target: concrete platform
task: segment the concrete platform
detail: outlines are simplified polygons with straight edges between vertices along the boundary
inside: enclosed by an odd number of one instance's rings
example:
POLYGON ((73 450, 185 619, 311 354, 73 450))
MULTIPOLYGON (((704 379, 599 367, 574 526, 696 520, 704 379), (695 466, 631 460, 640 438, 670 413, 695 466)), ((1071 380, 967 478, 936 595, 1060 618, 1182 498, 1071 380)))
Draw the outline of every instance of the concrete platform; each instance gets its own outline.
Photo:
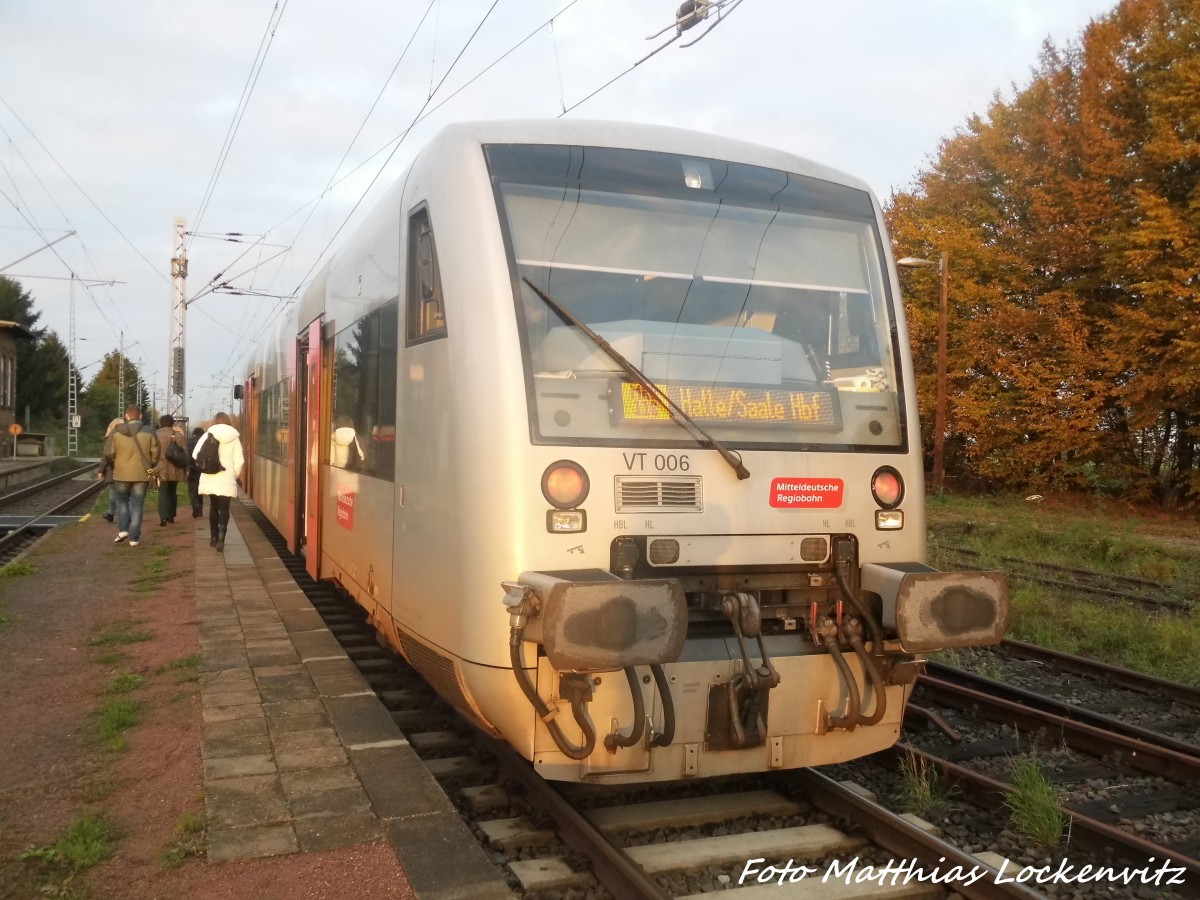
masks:
POLYGON ((195 584, 202 657, 203 756, 210 860, 231 860, 324 850, 389 839, 418 896, 438 900, 511 897, 506 883, 392 719, 296 584, 243 505, 235 502, 223 554, 209 547, 208 519, 195 520, 196 562, 195 584))

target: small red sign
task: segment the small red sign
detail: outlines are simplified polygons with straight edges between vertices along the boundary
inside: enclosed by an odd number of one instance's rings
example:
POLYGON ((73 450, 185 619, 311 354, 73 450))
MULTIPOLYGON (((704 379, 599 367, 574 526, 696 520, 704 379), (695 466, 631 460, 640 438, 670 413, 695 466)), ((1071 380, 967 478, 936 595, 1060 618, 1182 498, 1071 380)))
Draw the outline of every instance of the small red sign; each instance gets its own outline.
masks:
POLYGON ((771 485, 769 502, 771 507, 783 509, 829 509, 841 507, 843 501, 844 481, 839 478, 793 477, 791 478, 774 478, 771 485))
POLYGON ((352 492, 339 492, 337 496, 337 504, 336 517, 338 524, 347 529, 352 531, 354 526, 354 513, 356 493, 352 492))

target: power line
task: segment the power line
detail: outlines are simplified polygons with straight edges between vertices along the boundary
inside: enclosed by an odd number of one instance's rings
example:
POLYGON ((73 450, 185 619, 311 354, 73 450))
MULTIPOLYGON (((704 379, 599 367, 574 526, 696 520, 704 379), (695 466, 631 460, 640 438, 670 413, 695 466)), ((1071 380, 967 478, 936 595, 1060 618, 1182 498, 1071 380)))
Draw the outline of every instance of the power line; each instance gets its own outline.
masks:
POLYGON ((288 0, 283 0, 282 9, 277 1, 273 9, 246 82, 209 181, 198 212, 194 219, 197 230, 214 193, 222 171, 247 108, 251 96, 259 78, 276 31, 286 10, 288 0))
MULTIPOLYGON (((77 238, 86 259, 98 275, 103 275, 78 230, 41 179, 37 172, 5 129, 1 128, 12 147, 48 198, 77 238)), ((0 159, 0 167, 9 178, 18 197, 33 216, 32 209, 21 193, 15 177, 0 159)), ((116 316, 126 328, 128 325, 112 297, 106 290, 105 294, 116 316)), ((43 240, 47 239, 44 231, 36 220, 26 219, 43 240)), ((98 283, 107 287, 108 284, 115 283, 115 279, 103 277, 96 279, 98 283)), ((73 267, 67 265, 63 259, 58 259, 73 273, 73 267)), ((91 300, 99 306, 93 295, 91 300)))
MULTIPOLYGON (((387 88, 406 56, 420 30, 437 0, 430 0, 429 4, 392 69, 339 161, 325 186, 316 200, 321 200, 328 194, 342 166, 345 162, 387 88)), ((311 201, 306 206, 311 206, 309 213, 293 236, 291 242, 293 246, 310 221, 317 208, 315 201, 311 201)))
POLYGON ((359 198, 325 247, 317 257, 293 292, 297 293, 336 240, 345 226, 353 216, 397 151, 405 138, 416 124, 433 98, 453 71, 500 1, 494 1, 476 27, 428 98, 375 174, 359 198))
POLYGON ((170 285, 170 279, 142 253, 107 214, 96 203, 49 150, 6 100, 0 94, 0 101, 25 129, 40 147, 91 205, 144 262, 161 278, 170 285))
POLYGON ((576 108, 599 94, 682 37, 685 31, 707 17, 711 9, 717 10, 717 21, 712 24, 696 39, 681 45, 681 49, 694 45, 720 24, 741 4, 744 0, 704 0, 704 2, 696 2, 692 10, 677 16, 675 23, 647 39, 652 39, 659 36, 672 27, 676 27, 676 35, 659 46, 586 96, 569 107, 565 107, 558 117, 563 117, 576 108))

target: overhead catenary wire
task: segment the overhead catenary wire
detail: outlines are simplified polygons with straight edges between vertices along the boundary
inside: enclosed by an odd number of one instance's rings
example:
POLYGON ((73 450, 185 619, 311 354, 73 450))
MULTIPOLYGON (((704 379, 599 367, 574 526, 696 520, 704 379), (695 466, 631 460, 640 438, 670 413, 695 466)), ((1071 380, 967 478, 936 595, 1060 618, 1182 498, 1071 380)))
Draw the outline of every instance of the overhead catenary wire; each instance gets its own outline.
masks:
POLYGON ((29 134, 38 145, 71 183, 83 196, 89 203, 139 257, 161 278, 169 285, 171 279, 141 251, 91 197, 42 142, 27 124, 1 94, 0 101, 29 134))
MULTIPOLYGON (((403 131, 381 146, 339 178, 328 183, 322 191, 293 211, 267 230, 267 235, 286 225, 288 221, 306 210, 310 210, 309 215, 296 234, 300 233, 308 222, 316 207, 329 191, 353 176, 381 155, 391 149, 393 155, 398 146, 415 126, 425 121, 488 73, 532 39, 541 33, 556 20, 580 2, 580 0, 569 0, 551 16, 540 23, 522 38, 474 74, 470 78, 439 102, 419 113, 417 118, 403 131)), ((254 345, 264 336, 275 323, 276 319, 285 312, 294 302, 297 294, 307 285, 309 276, 316 267, 315 263, 309 270, 291 295, 266 295, 280 297, 279 302, 275 304, 260 325, 251 325, 252 333, 247 336, 245 333, 239 335, 220 371, 225 372, 243 344, 254 345)), ((349 155, 349 148, 339 163, 338 169, 349 155)), ((428 16, 433 0, 426 9, 423 19, 428 16)), ((333 241, 322 252, 322 257, 328 250, 333 241)), ((446 76, 450 75, 453 66, 447 71, 446 76)), ((357 139, 357 133, 354 141, 351 142, 351 147, 357 139)), ((382 168, 386 168, 387 160, 382 168)), ((419 22, 417 30, 421 29, 419 22)))
POLYGON ((304 206, 311 206, 309 213, 293 235, 290 243, 293 247, 296 241, 307 226, 317 208, 317 203, 329 193, 342 166, 345 162, 400 66, 402 64, 437 0, 431 0, 426 8, 399 57, 342 155, 325 186, 317 197, 304 206))
MULTIPOLYGON (((95 286, 107 286, 118 283, 117 279, 104 274, 92 256, 82 236, 47 187, 29 161, 16 145, 6 130, 0 127, 14 150, 52 204, 62 217, 78 241, 85 258, 99 277, 88 281, 95 286)), ((19 200, 32 218, 32 207, 21 193, 15 177, 1 159, 0 167, 8 177, 19 200)), ((128 324, 111 295, 105 292, 108 302, 116 316, 124 328, 128 329, 128 324)), ((26 218, 32 228, 44 241, 48 240, 46 231, 36 219, 26 218)), ((59 256, 59 260, 76 279, 75 269, 59 256)), ((90 298, 100 312, 99 304, 94 295, 88 294, 90 298)), ((109 328, 113 327, 110 321, 109 328)))
POLYGON ((312 264, 293 292, 297 293, 318 265, 364 200, 392 159, 406 137, 419 120, 432 99, 453 71, 500 1, 494 0, 433 91, 395 145, 327 244, 312 264))
POLYGON ((241 96, 227 132, 198 211, 193 220, 195 229, 198 229, 211 201, 251 98, 277 30, 286 10, 288 0, 282 0, 282 7, 277 0, 273 8, 241 96))
MULTIPOLYGON (((677 28, 677 33, 672 37, 602 85, 569 107, 565 107, 558 117, 562 117, 593 98, 620 80, 642 64, 652 58, 672 44, 681 39, 686 30, 702 19, 696 12, 677 17, 676 22, 649 38, 657 37, 672 27, 677 28)), ((681 49, 690 47, 697 43, 725 19, 744 0, 716 0, 703 6, 705 17, 710 9, 717 9, 718 20, 707 28, 704 32, 695 39, 681 45, 681 49), (721 14, 727 5, 728 10, 721 14)))

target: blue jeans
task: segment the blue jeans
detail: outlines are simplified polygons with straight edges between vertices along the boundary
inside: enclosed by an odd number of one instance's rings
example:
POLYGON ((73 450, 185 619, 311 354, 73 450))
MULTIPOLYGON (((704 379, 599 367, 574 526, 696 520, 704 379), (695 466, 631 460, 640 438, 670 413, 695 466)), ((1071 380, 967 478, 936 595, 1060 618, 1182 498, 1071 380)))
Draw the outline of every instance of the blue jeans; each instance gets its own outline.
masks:
POLYGON ((147 482, 126 482, 114 481, 112 487, 113 493, 116 499, 116 519, 119 532, 127 532, 130 541, 139 541, 143 517, 145 496, 148 488, 147 482))

